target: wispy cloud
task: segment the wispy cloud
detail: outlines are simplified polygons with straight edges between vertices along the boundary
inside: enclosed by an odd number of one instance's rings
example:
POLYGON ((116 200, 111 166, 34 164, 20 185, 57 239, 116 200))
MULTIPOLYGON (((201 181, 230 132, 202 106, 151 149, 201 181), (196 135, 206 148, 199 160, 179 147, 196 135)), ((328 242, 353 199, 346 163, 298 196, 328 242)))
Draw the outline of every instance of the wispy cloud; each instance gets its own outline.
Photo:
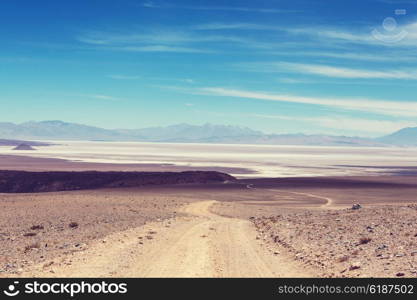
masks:
POLYGON ((163 45, 151 45, 147 46, 136 46, 114 47, 108 47, 107 50, 119 51, 132 52, 163 52, 184 53, 213 53, 216 51, 201 49, 187 47, 171 46, 163 45))
POLYGON ((253 72, 259 72, 286 73, 290 72, 300 74, 315 75, 323 77, 335 78, 358 79, 383 79, 406 80, 417 80, 417 71, 413 69, 383 69, 379 70, 365 69, 359 69, 342 67, 326 65, 282 62, 255 62, 253 63, 242 63, 235 66, 238 68, 253 72))
POLYGON ((374 70, 358 69, 338 67, 331 66, 325 65, 305 64, 295 63, 279 63, 271 64, 281 71, 284 70, 301 73, 307 74, 311 74, 328 77, 347 78, 370 79, 396 79, 417 80, 417 71, 411 70, 380 70, 382 71, 374 70))
POLYGON ((399 25, 391 32, 384 29, 382 19, 380 23, 360 27, 353 30, 340 27, 322 26, 305 26, 293 27, 277 26, 254 23, 210 23, 197 25, 192 28, 199 30, 248 30, 279 31, 293 37, 300 36, 304 36, 310 39, 323 42, 329 42, 328 46, 337 43, 347 43, 378 46, 384 45, 395 46, 417 46, 417 22, 410 22, 403 25, 399 25))
POLYGON ((249 7, 227 6, 206 6, 208 5, 199 6, 171 4, 161 3, 153 1, 148 1, 141 4, 142 7, 149 8, 153 8, 168 9, 172 8, 181 9, 193 10, 212 11, 229 11, 244 12, 267 13, 292 13, 299 12, 299 10, 293 10, 279 9, 264 7, 266 8, 258 7, 249 7))
MULTIPOLYGON (((275 31, 289 38, 303 38, 304 40, 297 42, 297 49, 300 45, 309 43, 312 48, 333 48, 333 51, 292 51, 291 55, 303 55, 321 57, 328 57, 342 59, 369 61, 392 61, 397 62, 404 61, 417 60, 416 56, 409 53, 399 52, 401 50, 392 51, 395 47, 386 48, 385 52, 379 47, 377 51, 368 50, 368 52, 353 52, 349 46, 347 49, 345 45, 339 43, 352 43, 360 45, 377 46, 384 44, 389 44, 392 46, 402 46, 417 45, 417 22, 401 26, 391 36, 382 29, 378 38, 375 36, 375 32, 381 24, 375 24, 375 26, 367 26, 357 29, 356 32, 341 28, 305 26, 303 27, 290 27, 270 25, 255 23, 209 23, 192 26, 192 29, 202 31, 221 31, 225 30, 229 31, 233 30, 250 31, 275 31), (384 40, 384 34, 387 34, 385 43, 384 40), (303 36, 307 36, 306 40, 303 36)), ((263 42, 259 41, 252 41, 253 46, 258 42, 258 48, 273 49, 282 48, 289 45, 288 41, 284 43, 263 42)), ((270 51, 268 54, 290 54, 270 51)))
POLYGON ((402 25, 398 25, 391 31, 387 31, 383 25, 383 18, 381 22, 366 26, 359 27, 354 30, 341 27, 323 26, 300 26, 296 27, 274 26, 262 24, 250 23, 216 23, 200 24, 194 28, 201 30, 252 30, 275 31, 280 31, 291 36, 304 36, 310 39, 318 41, 327 42, 331 45, 337 43, 345 43, 378 46, 384 45, 393 47, 412 46, 417 46, 417 23, 415 20, 402 25))
POLYGON ((398 51, 386 53, 380 51, 376 52, 346 52, 342 51, 338 52, 334 51, 333 52, 327 51, 292 51, 290 52, 269 52, 269 54, 275 54, 281 56, 286 56, 290 57, 299 56, 303 57, 307 56, 321 59, 322 58, 333 58, 347 60, 369 61, 372 62, 408 62, 417 60, 417 55, 413 55, 409 53, 405 53, 401 51, 398 51))
POLYGON ((255 100, 281 102, 315 105, 330 107, 334 109, 338 109, 358 111, 368 112, 392 116, 400 116, 413 117, 417 116, 417 103, 415 102, 396 101, 359 98, 350 99, 348 98, 336 98, 308 97, 296 95, 282 94, 275 94, 263 92, 234 89, 219 87, 204 87, 202 88, 193 89, 175 88, 178 91, 195 94, 213 96, 229 97, 255 100))
POLYGON ((240 30, 238 29, 247 30, 282 30, 280 27, 267 25, 250 23, 209 23, 205 24, 201 24, 193 26, 192 28, 198 30, 240 30))
POLYGON ((78 41, 89 44, 100 45, 121 45, 144 44, 175 45, 187 43, 216 42, 242 42, 246 40, 235 36, 215 35, 209 35, 195 34, 194 32, 186 30, 175 30, 167 28, 161 28, 159 29, 146 30, 142 29, 133 29, 128 31, 122 32, 94 31, 85 31, 77 37, 78 41))
POLYGON ((192 53, 213 53, 217 52, 216 50, 208 49, 206 44, 213 44, 213 46, 227 43, 250 44, 251 42, 244 38, 228 35, 216 35, 198 34, 189 30, 175 30, 164 28, 159 29, 145 30, 131 30, 124 33, 100 31, 86 31, 76 37, 79 42, 96 47, 95 49, 100 49, 118 51, 143 52, 169 52, 192 53))
POLYGON ((381 46, 383 45, 392 47, 417 46, 417 22, 414 21, 404 25, 399 25, 391 32, 389 32, 382 27, 382 19, 380 24, 375 24, 372 26, 364 27, 360 28, 355 31, 349 30, 343 28, 321 27, 309 27, 289 28, 283 29, 287 32, 293 34, 304 35, 317 40, 348 43, 366 45, 376 45, 381 46))
POLYGON ((122 100, 122 99, 115 97, 107 95, 99 94, 84 94, 79 96, 93 99, 101 100, 114 101, 118 101, 122 100))
POLYGON ((416 4, 417 6, 417 0, 376 0, 376 1, 384 3, 393 4, 416 4))
POLYGON ((122 75, 118 74, 113 74, 115 75, 107 75, 106 77, 117 80, 137 80, 143 78, 139 76, 122 75))

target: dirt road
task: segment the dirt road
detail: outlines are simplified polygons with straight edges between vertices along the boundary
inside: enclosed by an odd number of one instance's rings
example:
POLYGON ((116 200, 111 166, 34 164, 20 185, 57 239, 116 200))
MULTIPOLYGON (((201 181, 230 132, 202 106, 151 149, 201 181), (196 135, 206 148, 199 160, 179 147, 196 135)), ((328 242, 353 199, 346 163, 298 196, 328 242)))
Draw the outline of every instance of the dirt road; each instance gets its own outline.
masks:
POLYGON ((269 251, 256 237, 257 233, 249 221, 235 218, 228 218, 219 216, 210 212, 210 207, 217 201, 202 201, 186 205, 183 209, 187 216, 153 223, 109 236, 104 240, 97 241, 84 251, 75 251, 71 254, 34 268, 30 272, 26 272, 21 276, 87 277, 302 277, 313 276, 293 261, 280 254, 269 251))

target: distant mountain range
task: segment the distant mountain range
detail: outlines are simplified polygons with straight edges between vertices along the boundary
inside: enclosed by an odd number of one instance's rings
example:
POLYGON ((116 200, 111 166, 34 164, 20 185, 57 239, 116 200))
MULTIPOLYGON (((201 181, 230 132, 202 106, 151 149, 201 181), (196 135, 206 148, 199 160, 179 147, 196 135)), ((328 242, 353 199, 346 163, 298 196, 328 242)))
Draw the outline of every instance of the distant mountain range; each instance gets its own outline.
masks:
POLYGON ((417 146, 417 127, 407 127, 409 128, 404 128, 398 131, 386 136, 376 139, 378 141, 382 143, 394 145, 405 146, 417 146))
POLYGON ((37 146, 44 146, 51 145, 48 143, 37 142, 29 141, 15 140, 5 139, 0 139, 0 146, 13 146, 17 147, 22 146, 24 145, 28 147, 37 146))
POLYGON ((207 124, 199 126, 186 124, 181 124, 164 127, 154 127, 139 129, 106 129, 79 124, 59 121, 49 121, 35 122, 31 121, 22 124, 6 123, 0 123, 0 139, 46 140, 91 140, 114 141, 172 142, 183 143, 217 143, 250 144, 293 145, 351 146, 371 146, 404 145, 408 146, 417 145, 417 128, 406 128, 392 134, 376 139, 356 137, 321 135, 289 134, 267 134, 244 127, 207 124))

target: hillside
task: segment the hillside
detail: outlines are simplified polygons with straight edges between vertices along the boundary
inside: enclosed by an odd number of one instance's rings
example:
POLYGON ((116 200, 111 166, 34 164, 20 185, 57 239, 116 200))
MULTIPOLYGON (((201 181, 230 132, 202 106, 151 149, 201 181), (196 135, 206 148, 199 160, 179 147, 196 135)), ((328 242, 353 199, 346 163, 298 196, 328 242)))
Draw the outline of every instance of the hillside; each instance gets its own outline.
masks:
POLYGON ((22 193, 45 192, 109 188, 132 187, 148 186, 173 184, 206 183, 221 183, 227 181, 232 181, 236 179, 228 174, 218 172, 208 171, 165 172, 97 172, 93 171, 81 172, 35 172, 13 171, 0 171, 0 193, 22 193))
POLYGON ((40 142, 30 141, 16 140, 4 139, 0 139, 0 146, 6 146, 17 147, 20 145, 26 145, 30 147, 35 146, 47 146, 51 144, 40 142))
POLYGON ((377 140, 383 143, 386 143, 395 145, 412 146, 416 146, 417 144, 417 127, 407 127, 409 128, 404 128, 398 131, 386 136, 382 137, 378 139, 377 140))
MULTIPOLYGON (((5 138, 38 139, 36 140, 90 140, 115 141, 171 142, 182 143, 214 143, 237 144, 293 145, 336 146, 383 146, 384 141, 367 138, 341 136, 319 135, 291 134, 268 134, 245 127, 209 124, 200 125, 180 124, 163 127, 153 127, 138 129, 106 129, 74 123, 70 123, 59 121, 52 121, 32 122, 34 121, 20 124, 4 123, 0 123, 0 137, 5 138)), ((22 142, 20 141, 12 145, 16 146, 22 142)), ((37 146, 31 143, 30 146, 37 146)))

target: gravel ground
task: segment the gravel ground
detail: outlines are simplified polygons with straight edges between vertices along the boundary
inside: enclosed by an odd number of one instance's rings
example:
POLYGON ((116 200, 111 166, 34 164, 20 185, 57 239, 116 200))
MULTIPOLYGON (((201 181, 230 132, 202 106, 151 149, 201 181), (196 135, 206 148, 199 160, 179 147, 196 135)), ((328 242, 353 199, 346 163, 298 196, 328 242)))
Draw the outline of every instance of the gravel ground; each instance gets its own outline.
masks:
POLYGON ((403 206, 390 206, 370 208, 314 211, 310 210, 286 213, 268 217, 251 217, 259 233, 259 237, 276 246, 278 250, 292 254, 295 259, 319 271, 323 277, 417 277, 417 205, 407 205, 403 206))
POLYGON ((157 193, 131 189, 80 191, 33 194, 0 194, 0 276, 12 273, 18 273, 31 264, 46 262, 54 257, 66 255, 72 252, 85 250, 90 242, 104 237, 112 233, 143 225, 147 222, 166 219, 177 215, 177 210, 183 204, 191 201, 174 195, 166 196, 163 192, 157 193))

